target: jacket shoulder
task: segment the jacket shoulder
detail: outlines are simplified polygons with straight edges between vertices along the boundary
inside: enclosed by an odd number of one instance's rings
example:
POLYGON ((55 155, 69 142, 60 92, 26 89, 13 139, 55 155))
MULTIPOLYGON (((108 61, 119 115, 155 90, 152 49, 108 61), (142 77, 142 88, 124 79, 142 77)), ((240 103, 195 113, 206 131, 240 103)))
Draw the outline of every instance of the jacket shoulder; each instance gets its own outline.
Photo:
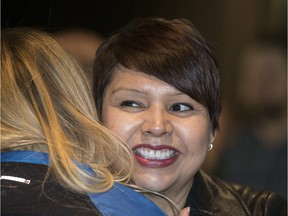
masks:
POLYGON ((237 202, 238 204, 236 205, 252 215, 277 216, 287 216, 287 200, 278 194, 273 192, 265 191, 257 191, 250 187, 229 182, 224 181, 221 179, 214 176, 209 175, 204 171, 202 169, 199 173, 202 179, 208 187, 214 188, 216 190, 221 191, 219 199, 223 202, 227 202, 229 200, 234 206, 237 202))
POLYGON ((224 185, 226 183, 228 188, 229 186, 233 192, 235 190, 235 194, 240 197, 247 206, 252 213, 252 215, 256 215, 258 212, 262 212, 264 216, 265 215, 278 216, 276 215, 282 216, 287 215, 287 200, 278 194, 274 192, 264 191, 257 191, 250 187, 232 183, 227 183, 223 181, 224 185))
POLYGON ((88 196, 72 192, 58 183, 56 177, 52 174, 46 178, 46 174, 48 170, 48 166, 41 164, 37 164, 14 162, 1 162, 1 175, 19 178, 29 180, 28 184, 21 182, 12 180, 1 179, 1 214, 6 215, 68 215, 72 216, 87 215, 102 215, 99 211, 91 202, 88 196))

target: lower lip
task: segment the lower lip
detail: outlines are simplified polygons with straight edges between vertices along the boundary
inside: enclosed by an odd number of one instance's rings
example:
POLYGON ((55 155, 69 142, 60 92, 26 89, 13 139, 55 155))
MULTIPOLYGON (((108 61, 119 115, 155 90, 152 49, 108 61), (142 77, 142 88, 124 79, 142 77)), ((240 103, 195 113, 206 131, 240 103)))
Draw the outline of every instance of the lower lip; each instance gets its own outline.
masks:
POLYGON ((179 154, 175 154, 173 157, 166 159, 163 160, 147 159, 144 158, 138 154, 134 154, 134 156, 137 162, 142 166, 152 168, 160 168, 167 167, 175 163, 179 156, 179 154))

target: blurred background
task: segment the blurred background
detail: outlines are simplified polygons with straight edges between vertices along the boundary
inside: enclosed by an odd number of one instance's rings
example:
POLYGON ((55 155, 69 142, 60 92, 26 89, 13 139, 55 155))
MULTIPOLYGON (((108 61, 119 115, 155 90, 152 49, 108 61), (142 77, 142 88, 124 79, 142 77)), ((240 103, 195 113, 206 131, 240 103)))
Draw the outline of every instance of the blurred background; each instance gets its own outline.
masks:
POLYGON ((209 172, 230 181, 248 185, 255 188, 275 191, 287 197, 287 0, 155 0, 34 0, 1 0, 1 28, 23 26, 36 27, 55 34, 60 37, 63 46, 77 58, 85 70, 90 81, 92 74, 92 64, 95 53, 99 45, 114 32, 135 18, 151 16, 169 18, 185 18, 190 20, 200 31, 214 49, 218 57, 222 75, 223 109, 220 121, 220 128, 213 150, 209 152, 204 168, 209 172))

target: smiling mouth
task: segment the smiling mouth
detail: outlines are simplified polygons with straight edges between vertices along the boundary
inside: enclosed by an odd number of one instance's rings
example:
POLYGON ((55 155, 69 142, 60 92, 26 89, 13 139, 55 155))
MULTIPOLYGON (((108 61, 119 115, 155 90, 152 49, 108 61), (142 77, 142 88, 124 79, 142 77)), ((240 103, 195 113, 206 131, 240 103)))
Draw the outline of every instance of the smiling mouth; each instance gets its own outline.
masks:
POLYGON ((171 146, 165 145, 159 145, 155 146, 148 144, 141 144, 134 146, 133 150, 134 156, 136 160, 141 166, 151 168, 162 168, 167 167, 175 163, 179 157, 180 153, 178 150, 171 146))
POLYGON ((174 156, 177 153, 173 150, 166 149, 160 150, 156 150, 145 148, 138 148, 134 150, 134 153, 146 159, 155 160, 163 160, 168 159, 174 156))

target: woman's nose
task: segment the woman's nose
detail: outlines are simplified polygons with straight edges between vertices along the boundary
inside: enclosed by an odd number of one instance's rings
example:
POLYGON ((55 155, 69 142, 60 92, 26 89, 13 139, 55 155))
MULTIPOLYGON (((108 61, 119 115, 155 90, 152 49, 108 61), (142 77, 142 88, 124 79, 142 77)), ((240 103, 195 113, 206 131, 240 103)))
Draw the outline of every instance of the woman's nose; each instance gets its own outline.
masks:
POLYGON ((162 109, 151 109, 145 113, 145 115, 141 130, 143 134, 148 134, 154 136, 170 135, 172 133, 173 129, 171 123, 169 119, 169 113, 162 109))

